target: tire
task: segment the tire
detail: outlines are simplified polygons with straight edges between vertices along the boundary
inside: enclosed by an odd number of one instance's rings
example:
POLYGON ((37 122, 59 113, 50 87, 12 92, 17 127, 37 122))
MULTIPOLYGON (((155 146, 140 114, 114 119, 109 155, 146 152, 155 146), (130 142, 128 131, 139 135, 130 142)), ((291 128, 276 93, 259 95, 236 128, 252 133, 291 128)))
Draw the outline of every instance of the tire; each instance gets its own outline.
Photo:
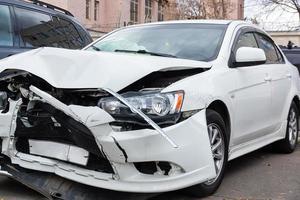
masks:
POLYGON ((290 106, 287 122, 286 135, 284 139, 279 141, 275 145, 276 150, 278 150, 283 153, 292 153, 296 149, 298 141, 299 125, 299 111, 297 106, 294 101, 293 103, 292 101, 291 108, 290 106))
POLYGON ((216 136, 218 137, 213 142, 214 145, 218 143, 217 139, 222 138, 223 141, 220 147, 214 152, 216 153, 221 149, 223 149, 223 162, 218 162, 219 169, 217 166, 217 157, 214 157, 215 165, 217 171, 217 176, 216 178, 200 184, 196 185, 190 187, 185 189, 184 192, 192 196, 201 197, 203 197, 208 196, 212 194, 217 190, 221 183, 223 179, 227 164, 228 158, 228 138, 226 132, 226 128, 225 123, 223 119, 220 114, 213 110, 208 109, 207 112, 207 125, 209 134, 210 142, 212 142, 212 138, 210 133, 211 131, 212 133, 211 128, 214 130, 218 129, 218 130, 220 134, 217 134, 221 137, 216 136))

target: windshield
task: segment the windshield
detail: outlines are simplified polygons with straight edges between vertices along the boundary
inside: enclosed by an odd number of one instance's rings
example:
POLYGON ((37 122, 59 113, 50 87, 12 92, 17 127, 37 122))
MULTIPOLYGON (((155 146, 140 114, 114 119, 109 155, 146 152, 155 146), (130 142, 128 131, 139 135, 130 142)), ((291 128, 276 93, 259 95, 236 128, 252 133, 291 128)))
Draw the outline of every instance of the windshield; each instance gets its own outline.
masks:
POLYGON ((156 55, 180 58, 203 61, 211 61, 217 57, 223 39, 227 25, 205 24, 163 24, 158 25, 151 25, 128 28, 122 29, 111 34, 103 38, 92 46, 87 50, 129 53, 142 53, 152 55, 156 55))

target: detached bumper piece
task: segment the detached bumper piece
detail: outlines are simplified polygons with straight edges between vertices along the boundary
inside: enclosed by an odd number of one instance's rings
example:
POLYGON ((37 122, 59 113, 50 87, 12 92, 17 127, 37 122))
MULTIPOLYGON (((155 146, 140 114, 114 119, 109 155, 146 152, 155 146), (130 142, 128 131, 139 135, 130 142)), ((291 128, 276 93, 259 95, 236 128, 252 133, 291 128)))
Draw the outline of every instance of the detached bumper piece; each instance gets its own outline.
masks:
MULTIPOLYGON (((51 173, 47 173, 31 170, 25 169, 12 164, 7 161, 2 160, 2 162, 0 161, 1 172, 0 175, 6 175, 28 187, 34 190, 43 196, 51 200, 67 200, 71 199, 90 200, 96 199, 107 200, 119 200, 120 195, 125 199, 136 199, 139 194, 125 193, 119 193, 116 195, 115 191, 101 189, 89 186, 82 184, 63 178, 51 173)), ((151 196, 149 194, 149 199, 151 196)))
POLYGON ((29 152, 30 154, 42 156, 56 159, 84 166, 87 165, 89 156, 89 152, 81 148, 72 145, 68 145, 60 143, 44 141, 34 140, 29 140, 29 152))

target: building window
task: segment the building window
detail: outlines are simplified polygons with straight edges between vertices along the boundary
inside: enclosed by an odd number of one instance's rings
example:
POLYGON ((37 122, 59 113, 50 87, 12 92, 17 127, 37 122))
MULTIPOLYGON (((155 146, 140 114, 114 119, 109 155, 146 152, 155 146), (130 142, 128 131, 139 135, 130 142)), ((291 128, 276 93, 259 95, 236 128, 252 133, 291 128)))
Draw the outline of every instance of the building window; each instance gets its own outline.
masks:
POLYGON ((151 22, 152 18, 152 0, 145 0, 145 22, 151 22))
POLYGON ((164 17, 163 10, 164 12, 163 8, 164 10, 163 6, 162 1, 159 1, 158 4, 158 21, 163 21, 164 19, 164 17))
POLYGON ((138 23, 138 0, 131 0, 130 5, 130 19, 131 23, 138 23))
POLYGON ((96 22, 99 18, 99 9, 100 11, 99 6, 100 5, 99 1, 95 0, 94 7, 94 19, 96 22))
POLYGON ((90 14, 91 4, 91 0, 86 0, 86 19, 90 19, 90 14))

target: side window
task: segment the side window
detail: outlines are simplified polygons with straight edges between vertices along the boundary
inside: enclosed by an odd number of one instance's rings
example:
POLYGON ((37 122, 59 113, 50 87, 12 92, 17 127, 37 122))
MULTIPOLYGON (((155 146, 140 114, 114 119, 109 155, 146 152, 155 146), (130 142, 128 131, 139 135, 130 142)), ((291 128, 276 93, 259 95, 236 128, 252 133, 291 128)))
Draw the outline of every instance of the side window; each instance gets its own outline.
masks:
POLYGON ((84 41, 83 41, 74 25, 70 22, 61 18, 54 16, 53 21, 51 25, 52 29, 53 40, 53 44, 52 45, 56 47, 72 49, 80 49, 84 47, 85 46, 84 41))
POLYGON ((13 32, 12 21, 11 19, 9 7, 4 5, 0 5, 0 46, 13 46, 13 32))
POLYGON ((266 37, 261 34, 257 34, 260 45, 260 49, 261 47, 264 51, 266 55, 267 60, 266 63, 281 63, 282 61, 282 57, 277 54, 279 53, 277 49, 273 44, 273 43, 270 39, 266 37))
POLYGON ((278 47, 275 46, 275 47, 279 60, 280 63, 284 63, 285 62, 281 52, 279 51, 278 47))
POLYGON ((16 15, 20 30, 21 42, 21 46, 26 47, 32 47, 51 46, 51 39, 52 41, 50 30, 51 32, 51 26, 49 26, 52 20, 50 16, 48 15, 33 11, 19 8, 15 8, 16 15))
POLYGON ((258 48, 258 45, 255 38, 254 34, 249 32, 250 33, 247 33, 240 35, 235 48, 236 50, 241 47, 251 47, 258 48))
POLYGON ((60 18, 60 24, 64 34, 65 34, 66 40, 70 49, 80 49, 84 47, 85 46, 84 42, 81 37, 76 28, 70 21, 63 19, 60 18))
POLYGON ((73 24, 67 20, 56 17, 52 17, 49 15, 34 11, 24 9, 20 8, 15 8, 17 19, 19 24, 21 39, 21 46, 24 47, 44 47, 42 46, 75 49, 80 49, 85 46, 84 42, 73 24))

